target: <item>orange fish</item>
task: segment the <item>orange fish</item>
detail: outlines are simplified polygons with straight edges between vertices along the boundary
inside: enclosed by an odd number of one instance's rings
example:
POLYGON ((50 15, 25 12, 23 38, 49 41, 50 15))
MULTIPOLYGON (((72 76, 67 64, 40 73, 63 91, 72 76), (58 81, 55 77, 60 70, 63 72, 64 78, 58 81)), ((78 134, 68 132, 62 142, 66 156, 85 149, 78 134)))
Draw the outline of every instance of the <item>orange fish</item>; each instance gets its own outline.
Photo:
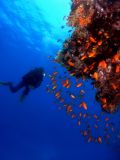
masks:
POLYGON ((68 105, 67 107, 66 105, 66 111, 67 113, 72 112, 72 106, 68 105))
POLYGON ((82 55, 81 60, 85 60, 83 59, 87 58, 86 54, 85 56, 83 56, 82 55))
POLYGON ((82 113, 80 112, 78 115, 78 117, 82 117, 82 113))
POLYGON ((111 83, 112 88, 115 90, 117 89, 117 86, 113 83, 111 83))
POLYGON ((66 79, 65 82, 67 84, 69 84, 69 79, 66 79))
POLYGON ((98 46, 102 45, 102 41, 98 41, 98 46))
POLYGON ((104 60, 98 63, 100 64, 98 66, 102 68, 106 69, 107 65, 107 64, 104 60))
POLYGON ((99 30, 98 35, 100 35, 104 32, 100 31, 99 30))
POLYGON ((62 82, 62 85, 67 88, 68 88, 72 85, 71 84, 67 78, 66 80, 62 82))
POLYGON ((92 77, 96 79, 97 81, 98 79, 98 73, 96 72, 95 71, 92 77))
POLYGON ((100 100, 104 105, 107 101, 106 98, 101 98, 100 100))
POLYGON ((68 64, 72 67, 76 66, 75 65, 71 60, 68 60, 68 64))
POLYGON ((53 72, 53 75, 57 75, 59 73, 57 72, 53 72))
POLYGON ((87 107, 87 104, 84 102, 83 101, 80 105, 81 108, 82 106, 85 110, 89 109, 87 107))
POLYGON ((71 94, 70 93, 70 97, 73 99, 77 98, 76 97, 75 95, 71 94))
POLYGON ((88 68, 86 66, 83 71, 83 72, 87 72, 88 68))
POLYGON ((66 88, 70 88, 71 84, 68 84, 66 87, 66 88))
POLYGON ((95 43, 96 41, 94 38, 90 36, 90 38, 89 38, 91 42, 95 43))
POLYGON ((80 119, 77 123, 78 126, 82 125, 81 124, 80 119))
POLYGON ((105 121, 108 121, 110 119, 107 117, 106 116, 105 121))
POLYGON ((95 57, 96 53, 97 52, 91 52, 91 54, 90 52, 88 56, 91 57, 95 57))
POLYGON ((106 127, 109 127, 109 125, 110 124, 106 123, 106 127))
POLYGON ((116 68, 115 72, 116 70, 116 73, 120 73, 120 65, 117 65, 116 68))
POLYGON ((79 82, 76 86, 77 88, 82 86, 82 81, 80 84, 79 82))
POLYGON ((92 140, 92 137, 90 136, 89 135, 88 142, 89 144, 92 140))
POLYGON ((51 88, 54 90, 57 88, 57 85, 56 85, 51 88))
POLYGON ((56 77, 51 76, 51 77, 52 82, 55 78, 56 77))
POLYGON ((95 119, 98 119, 98 117, 95 113, 93 116, 95 119))
POLYGON ((95 64, 95 62, 88 68, 91 70, 94 68, 95 64))
POLYGON ((120 56, 117 54, 113 56, 112 62, 118 61, 120 58, 120 56))
POLYGON ((72 113, 71 116, 72 120, 73 119, 76 117, 74 113, 72 113))
POLYGON ((97 139, 100 144, 102 143, 102 138, 101 137, 97 137, 99 138, 97 139))
POLYGON ((83 132, 83 136, 87 136, 87 131, 85 129, 83 132))
POLYGON ((87 50, 90 46, 90 43, 86 43, 85 47, 87 50))
POLYGON ((109 38, 108 33, 104 33, 104 36, 107 38, 109 38))
POLYGON ((55 95, 56 98, 60 98, 60 92, 57 92, 55 95))

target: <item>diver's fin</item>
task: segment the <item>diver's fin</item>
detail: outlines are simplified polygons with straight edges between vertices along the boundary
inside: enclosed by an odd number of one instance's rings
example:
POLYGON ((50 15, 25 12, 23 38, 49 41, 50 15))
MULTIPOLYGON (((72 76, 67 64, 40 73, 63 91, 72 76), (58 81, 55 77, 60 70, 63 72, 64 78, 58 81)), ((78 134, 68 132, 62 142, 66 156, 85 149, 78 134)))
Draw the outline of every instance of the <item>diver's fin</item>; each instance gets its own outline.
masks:
POLYGON ((0 85, 5 85, 5 82, 0 82, 0 85))
POLYGON ((2 86, 6 85, 10 85, 11 82, 2 82, 1 80, 0 84, 1 86, 4 85, 2 86))

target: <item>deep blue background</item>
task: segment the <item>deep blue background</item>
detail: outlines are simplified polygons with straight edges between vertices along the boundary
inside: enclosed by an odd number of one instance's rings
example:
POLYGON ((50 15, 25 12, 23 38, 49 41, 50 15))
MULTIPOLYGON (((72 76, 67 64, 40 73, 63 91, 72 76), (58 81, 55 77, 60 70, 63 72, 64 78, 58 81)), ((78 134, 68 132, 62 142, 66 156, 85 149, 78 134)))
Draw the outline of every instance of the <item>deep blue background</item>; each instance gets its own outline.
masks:
MULTIPOLYGON (((112 150, 109 146, 94 144, 93 143, 89 144, 85 143, 80 134, 79 128, 74 123, 66 114, 64 111, 58 111, 55 104, 53 103, 54 99, 53 96, 46 93, 45 89, 49 79, 46 76, 40 88, 30 93, 30 94, 23 103, 19 103, 19 98, 20 92, 12 95, 6 87, 0 87, 0 160, 86 160, 90 159, 95 160, 119 160, 118 154, 112 150)), ((67 0, 64 7, 63 6, 65 0, 58 1, 58 6, 56 1, 52 0, 52 5, 46 2, 24 0, 19 1, 15 0, 11 2, 10 0, 1 0, 0 3, 0 81, 13 81, 16 85, 22 76, 25 73, 36 66, 44 66, 46 73, 52 72, 52 64, 48 60, 47 56, 51 55, 55 56, 55 54, 60 48, 61 44, 57 44, 56 42, 59 37, 63 39, 68 36, 66 32, 62 31, 59 25, 65 24, 62 20, 56 24, 56 16, 52 23, 52 18, 56 14, 51 14, 51 19, 47 15, 50 10, 55 10, 49 7, 55 5, 56 9, 63 10, 63 12, 58 12, 58 19, 60 13, 61 17, 66 13, 65 5, 69 8, 67 0), (46 13, 42 12, 46 9, 46 13), (48 7, 46 7, 47 3, 48 7)), ((62 70, 61 66, 59 70, 62 70)), ((88 98, 88 104, 90 101, 88 98)))

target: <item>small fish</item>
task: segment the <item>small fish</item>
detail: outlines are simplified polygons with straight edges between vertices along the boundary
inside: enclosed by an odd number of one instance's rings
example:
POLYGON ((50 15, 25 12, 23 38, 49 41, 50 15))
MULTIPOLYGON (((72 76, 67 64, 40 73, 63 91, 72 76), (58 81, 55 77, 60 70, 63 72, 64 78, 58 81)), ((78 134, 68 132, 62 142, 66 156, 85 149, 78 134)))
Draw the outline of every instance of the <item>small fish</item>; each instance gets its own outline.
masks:
POLYGON ((77 123, 78 126, 82 125, 81 124, 80 119, 77 123))
POLYGON ((52 57, 53 56, 48 56, 48 59, 51 59, 52 57))
POLYGON ((47 87, 46 90, 49 94, 50 91, 50 88, 47 87))
POLYGON ((55 85, 51 88, 54 90, 57 88, 57 85, 55 85))
POLYGON ((62 29, 64 29, 66 27, 62 25, 61 28, 62 29))
POLYGON ((85 92, 84 90, 81 90, 80 93, 81 97, 85 92))
POLYGON ((98 127, 95 123, 94 127, 97 129, 98 129, 98 127))
POLYGON ((57 42, 61 42, 61 39, 58 39, 57 42))
POLYGON ((72 30, 68 30, 68 33, 72 32, 72 30))
POLYGON ((53 72, 53 75, 57 75, 59 73, 57 72, 53 72))
POLYGON ((60 102, 63 103, 64 101, 63 97, 61 100, 60 98, 60 102))
POLYGON ((117 65, 116 68, 115 72, 118 73, 120 73, 120 65, 117 65))
POLYGON ((70 97, 73 99, 77 98, 76 97, 75 95, 71 94, 70 93, 70 97))
POLYGON ((88 57, 85 55, 81 57, 81 60, 83 60, 88 57))
POLYGON ((87 106, 88 105, 84 102, 81 102, 80 107, 83 107, 86 111, 88 109, 87 106))
POLYGON ((95 119, 98 119, 98 117, 95 113, 93 116, 95 119))
POLYGON ((53 86, 57 81, 58 80, 53 80, 52 83, 53 86))
POLYGON ((56 98, 60 98, 60 92, 57 92, 55 95, 56 98))
POLYGON ((74 113, 72 113, 71 116, 72 119, 76 119, 74 118, 76 117, 74 113))
POLYGON ((91 52, 91 54, 90 52, 88 56, 91 58, 91 57, 95 57, 96 53, 97 52, 91 52))
POLYGON ((66 112, 68 113, 72 112, 72 106, 68 105, 66 107, 66 112))
POLYGON ((68 62, 69 66, 74 67, 76 65, 70 60, 68 60, 68 62))
POLYGON ((83 136, 87 136, 87 131, 85 129, 83 132, 83 136))
POLYGON ((88 138, 88 142, 89 144, 92 140, 92 137, 90 135, 88 138))
POLYGON ((82 113, 80 112, 78 115, 78 117, 82 117, 82 113))
POLYGON ((104 60, 98 63, 100 64, 97 66, 105 69, 107 68, 107 64, 104 60))
POLYGON ((106 116, 105 121, 108 121, 110 119, 107 117, 106 116))
POLYGON ((100 31, 99 30, 98 35, 100 35, 104 32, 100 31))
POLYGON ((95 71, 92 77, 93 78, 97 80, 98 80, 98 73, 96 72, 95 71))
POLYGON ((102 143, 102 139, 103 138, 99 137, 97 139, 100 144, 102 143))
POLYGON ((95 43, 96 42, 95 38, 94 38, 90 36, 90 38, 89 38, 91 42, 95 43))
POLYGON ((83 70, 84 73, 86 73, 88 69, 86 66, 83 70))
POLYGON ((62 86, 68 88, 71 86, 71 82, 70 84, 69 79, 64 80, 66 81, 62 81, 62 86))
POLYGON ((117 89, 117 86, 113 83, 111 83, 112 88, 115 90, 117 89))
POLYGON ((56 77, 51 76, 51 77, 52 82, 55 78, 56 77))
POLYGON ((98 46, 102 45, 102 41, 98 41, 98 46))
POLYGON ((87 116, 86 112, 84 115, 83 113, 83 118, 86 118, 87 116))
POLYGON ((106 104, 107 101, 106 98, 101 98, 100 101, 104 104, 106 104))

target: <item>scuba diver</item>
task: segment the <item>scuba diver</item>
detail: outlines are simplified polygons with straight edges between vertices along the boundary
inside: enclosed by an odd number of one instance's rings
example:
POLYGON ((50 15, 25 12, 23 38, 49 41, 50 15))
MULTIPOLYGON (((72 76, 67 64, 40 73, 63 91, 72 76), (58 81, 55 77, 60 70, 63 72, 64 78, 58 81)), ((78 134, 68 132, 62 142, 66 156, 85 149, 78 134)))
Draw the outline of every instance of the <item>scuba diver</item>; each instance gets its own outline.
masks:
POLYGON ((32 70, 23 76, 22 79, 18 85, 14 86, 13 86, 12 82, 0 82, 0 85, 8 86, 11 92, 14 93, 15 93, 21 89, 24 88, 23 92, 20 98, 21 101, 23 101, 26 96, 27 96, 31 89, 33 89, 37 88, 41 85, 41 81, 42 82, 45 75, 44 70, 41 66, 40 68, 36 68, 32 70))

